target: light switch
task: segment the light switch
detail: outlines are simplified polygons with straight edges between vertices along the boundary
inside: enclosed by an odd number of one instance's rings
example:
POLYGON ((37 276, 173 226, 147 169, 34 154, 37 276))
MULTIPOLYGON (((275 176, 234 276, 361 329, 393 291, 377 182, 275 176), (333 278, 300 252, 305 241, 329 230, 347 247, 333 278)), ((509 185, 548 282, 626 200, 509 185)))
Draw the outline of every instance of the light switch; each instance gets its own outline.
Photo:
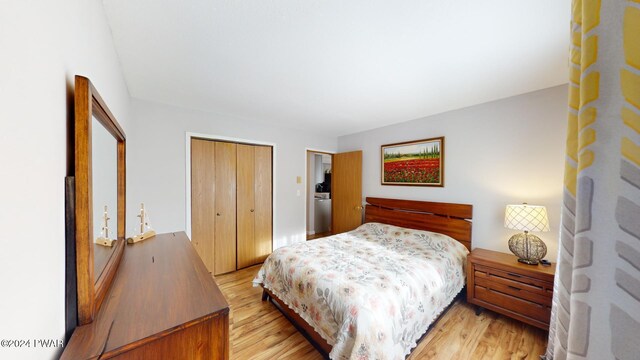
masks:
POLYGON ((301 176, 297 176, 296 179, 297 184, 301 184, 302 183, 302 179, 301 176))
POLYGON ((297 196, 300 196, 301 195, 301 191, 299 190, 297 190, 296 193, 297 196))

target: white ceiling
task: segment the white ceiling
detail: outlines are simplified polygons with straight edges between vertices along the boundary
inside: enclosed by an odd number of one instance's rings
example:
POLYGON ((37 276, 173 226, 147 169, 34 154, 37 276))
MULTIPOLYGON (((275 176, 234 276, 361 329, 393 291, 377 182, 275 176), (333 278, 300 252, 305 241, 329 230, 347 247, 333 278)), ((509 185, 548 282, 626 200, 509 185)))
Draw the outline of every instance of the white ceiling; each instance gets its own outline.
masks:
POLYGON ((328 135, 341 135, 396 123, 566 83, 571 0, 210 0, 103 0, 130 93, 134 97, 184 107, 232 115, 280 126, 318 131, 328 135))

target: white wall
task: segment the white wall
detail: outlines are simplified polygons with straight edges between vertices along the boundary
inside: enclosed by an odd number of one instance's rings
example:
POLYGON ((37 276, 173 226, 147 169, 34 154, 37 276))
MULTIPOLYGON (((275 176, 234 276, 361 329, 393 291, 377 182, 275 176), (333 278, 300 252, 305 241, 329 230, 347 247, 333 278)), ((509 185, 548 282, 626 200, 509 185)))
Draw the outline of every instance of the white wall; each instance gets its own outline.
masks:
MULTIPOLYGON (((14 0, 0 2, 0 124, 0 164, 2 171, 0 182, 0 272, 2 280, 0 302, 0 339, 61 339, 64 334, 65 244, 64 179, 67 174, 68 124, 73 117, 72 111, 74 75, 81 74, 90 78, 125 130, 129 129, 128 118, 129 97, 100 0, 33 1, 14 0)), ((0 347, 0 359, 40 359, 55 358, 59 348, 24 348, 20 349, 0 347)))
POLYGON ((363 149, 363 196, 372 196, 447 202, 467 203, 474 205, 473 232, 473 246, 508 252, 507 242, 510 236, 517 232, 503 228, 504 209, 506 204, 525 202, 547 206, 551 225, 551 233, 536 233, 548 246, 548 259, 555 261, 558 241, 564 162, 564 146, 566 130, 567 98, 568 91, 566 85, 539 91, 360 133, 339 137, 338 142, 339 151, 363 149), (436 188, 380 185, 380 145, 445 135, 445 188, 436 188))
POLYGON ((187 132, 238 138, 275 144, 274 197, 275 202, 274 247, 306 240, 305 214, 306 148, 334 150, 338 147, 336 138, 318 136, 314 134, 274 127, 229 116, 179 108, 166 105, 133 99, 131 116, 136 120, 131 123, 133 140, 128 143, 130 151, 128 199, 128 224, 133 224, 135 213, 140 202, 144 202, 156 232, 182 231, 186 229, 185 215, 186 203, 185 189, 186 179, 185 141, 187 132), (300 184, 296 184, 296 175, 303 179, 300 184))

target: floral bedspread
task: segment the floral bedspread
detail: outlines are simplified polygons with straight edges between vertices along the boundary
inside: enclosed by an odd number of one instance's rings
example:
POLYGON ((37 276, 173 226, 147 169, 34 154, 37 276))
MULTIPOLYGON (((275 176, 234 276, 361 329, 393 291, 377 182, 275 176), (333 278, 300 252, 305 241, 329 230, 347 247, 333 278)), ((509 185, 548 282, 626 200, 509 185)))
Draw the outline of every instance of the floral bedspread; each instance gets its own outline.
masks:
POLYGON ((268 257, 254 280, 254 286, 262 284, 310 324, 333 348, 330 354, 331 359, 404 359, 437 316, 449 305, 464 286, 467 249, 457 241, 445 235, 376 223, 367 223, 350 232, 279 248, 268 257))

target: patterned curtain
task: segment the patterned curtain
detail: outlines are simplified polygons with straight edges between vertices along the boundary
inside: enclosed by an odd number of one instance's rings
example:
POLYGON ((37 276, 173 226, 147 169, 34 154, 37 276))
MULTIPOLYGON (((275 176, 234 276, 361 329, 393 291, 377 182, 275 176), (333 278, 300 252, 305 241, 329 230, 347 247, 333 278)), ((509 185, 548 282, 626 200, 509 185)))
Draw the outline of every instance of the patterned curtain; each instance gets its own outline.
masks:
POLYGON ((574 0, 572 6, 569 110, 561 236, 547 359, 603 359, 640 360, 640 0, 574 0))

